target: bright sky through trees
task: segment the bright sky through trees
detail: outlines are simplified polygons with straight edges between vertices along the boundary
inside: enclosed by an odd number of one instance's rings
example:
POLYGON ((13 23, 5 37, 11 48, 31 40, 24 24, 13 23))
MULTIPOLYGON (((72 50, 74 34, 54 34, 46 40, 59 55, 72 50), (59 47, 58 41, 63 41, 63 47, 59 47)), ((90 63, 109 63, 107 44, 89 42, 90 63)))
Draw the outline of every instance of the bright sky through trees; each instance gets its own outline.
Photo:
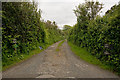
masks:
MULTIPOLYGON (((83 3, 85 1, 83 0, 42 0, 38 1, 40 0, 36 0, 34 1, 39 2, 38 4, 40 9, 42 10, 42 19, 46 20, 45 21, 47 20, 56 21, 57 25, 58 23, 59 28, 62 28, 64 24, 65 25, 71 25, 71 26, 75 24, 76 22, 76 17, 74 13, 73 12, 73 8, 74 10, 76 5, 77 7, 79 3, 83 3)), ((118 3, 120 0, 97 0, 105 5, 104 6, 104 7, 102 11, 103 12, 102 15, 109 9, 114 5, 118 3)))

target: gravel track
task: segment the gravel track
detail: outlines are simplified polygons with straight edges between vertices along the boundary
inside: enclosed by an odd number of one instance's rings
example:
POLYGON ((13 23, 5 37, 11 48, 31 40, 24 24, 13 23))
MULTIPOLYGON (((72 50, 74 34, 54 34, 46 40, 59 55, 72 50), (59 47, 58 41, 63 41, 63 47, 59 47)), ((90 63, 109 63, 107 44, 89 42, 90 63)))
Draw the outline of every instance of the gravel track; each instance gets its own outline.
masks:
POLYGON ((2 73, 3 78, 118 78, 118 76, 114 74, 113 73, 106 70, 104 70, 94 65, 88 63, 80 59, 71 51, 69 45, 68 47, 67 41, 65 41, 60 48, 60 51, 56 51, 57 45, 60 43, 58 42, 49 47, 45 50, 39 54, 38 54, 27 60, 7 70, 2 73))

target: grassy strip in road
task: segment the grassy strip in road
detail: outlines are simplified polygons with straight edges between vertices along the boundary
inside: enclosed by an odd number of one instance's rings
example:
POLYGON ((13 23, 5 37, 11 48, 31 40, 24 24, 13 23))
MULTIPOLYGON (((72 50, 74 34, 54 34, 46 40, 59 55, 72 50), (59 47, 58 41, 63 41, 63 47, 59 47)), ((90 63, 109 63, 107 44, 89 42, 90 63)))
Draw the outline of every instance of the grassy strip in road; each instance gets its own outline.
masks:
POLYGON ((44 50, 51 45, 46 45, 45 44, 44 49, 40 50, 40 48, 38 48, 34 50, 32 50, 29 54, 25 54, 17 55, 13 57, 8 61, 5 62, 7 63, 2 63, 6 65, 4 67, 3 65, 2 71, 4 71, 22 62, 28 59, 37 54, 38 54, 44 50))
MULTIPOLYGON (((68 43, 71 48, 72 52, 73 52, 83 60, 91 64, 93 64, 98 66, 102 68, 103 69, 104 69, 108 70, 113 71, 113 68, 109 65, 106 64, 102 62, 94 56, 92 55, 84 48, 79 47, 75 45, 70 42, 68 42, 68 43)), ((117 74, 118 74, 118 73, 117 72, 117 74)))
POLYGON ((60 51, 59 47, 63 45, 61 44, 63 44, 65 40, 64 40, 62 41, 58 44, 58 45, 56 49, 56 51, 60 51))

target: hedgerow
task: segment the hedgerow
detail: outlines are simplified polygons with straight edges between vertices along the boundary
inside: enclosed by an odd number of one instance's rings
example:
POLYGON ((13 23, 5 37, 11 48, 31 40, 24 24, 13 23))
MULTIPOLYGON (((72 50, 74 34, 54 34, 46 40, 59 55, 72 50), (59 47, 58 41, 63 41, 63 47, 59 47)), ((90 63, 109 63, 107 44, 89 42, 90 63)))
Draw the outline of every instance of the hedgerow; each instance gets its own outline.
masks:
MULTIPOLYGON (((84 16, 82 15, 82 11, 77 13, 77 24, 73 26, 73 27, 69 35, 68 41, 69 41, 75 44, 80 47, 86 47, 89 52, 93 55, 95 56, 103 62, 111 66, 111 69, 119 73, 120 73, 120 13, 120 4, 113 6, 110 10, 109 9, 103 17, 97 15, 95 18, 91 19, 89 19, 90 16, 86 16, 88 19, 84 16), (85 20, 82 20, 83 19, 85 20)), ((79 7, 76 9, 80 8, 79 11, 81 8, 79 7)), ((81 5, 85 5, 87 4, 83 4, 81 5)), ((84 9, 86 9, 85 7, 84 9)), ((78 10, 74 10, 76 11, 78 10)))
POLYGON ((38 10, 36 3, 34 2, 28 3, 30 2, 3 2, 2 5, 2 57, 3 67, 9 64, 6 63, 7 62, 9 63, 10 60, 14 60, 12 59, 16 56, 21 59, 22 54, 28 54, 29 56, 30 51, 31 51, 39 47, 40 46, 44 48, 47 45, 49 45, 58 41, 64 38, 62 38, 61 30, 58 29, 56 23, 55 25, 55 21, 53 25, 51 22, 51 24, 47 26, 47 22, 45 22, 41 21, 41 12, 42 11, 38 10))

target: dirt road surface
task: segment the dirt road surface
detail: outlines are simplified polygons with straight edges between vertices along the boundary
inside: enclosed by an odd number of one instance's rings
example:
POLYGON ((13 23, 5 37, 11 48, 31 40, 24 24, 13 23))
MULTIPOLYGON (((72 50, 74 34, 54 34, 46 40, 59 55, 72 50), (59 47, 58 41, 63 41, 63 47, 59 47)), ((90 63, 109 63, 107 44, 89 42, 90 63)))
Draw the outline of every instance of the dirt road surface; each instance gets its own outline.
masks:
POLYGON ((60 51, 56 51, 56 48, 59 43, 59 42, 56 43, 49 47, 45 50, 39 54, 36 55, 31 58, 30 59, 23 62, 3 72, 2 76, 4 77, 2 78, 118 78, 118 76, 114 74, 113 73, 102 69, 94 65, 88 63, 80 59, 71 51, 69 46, 68 45, 66 41, 65 41, 60 48, 60 51))

